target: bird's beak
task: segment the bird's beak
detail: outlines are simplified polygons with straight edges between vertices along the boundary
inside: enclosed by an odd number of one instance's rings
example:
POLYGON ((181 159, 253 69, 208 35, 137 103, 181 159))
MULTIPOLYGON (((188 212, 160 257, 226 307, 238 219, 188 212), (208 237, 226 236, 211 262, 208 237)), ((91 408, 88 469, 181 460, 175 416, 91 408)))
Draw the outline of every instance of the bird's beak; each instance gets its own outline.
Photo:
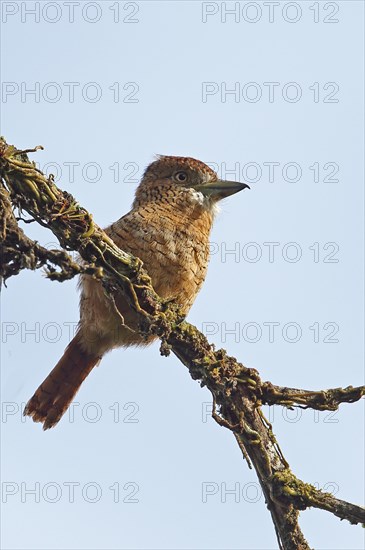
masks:
POLYGON ((251 189, 247 184, 235 181, 217 180, 194 186, 194 190, 201 192, 204 196, 209 197, 215 200, 219 200, 225 198, 238 192, 246 188, 251 189))

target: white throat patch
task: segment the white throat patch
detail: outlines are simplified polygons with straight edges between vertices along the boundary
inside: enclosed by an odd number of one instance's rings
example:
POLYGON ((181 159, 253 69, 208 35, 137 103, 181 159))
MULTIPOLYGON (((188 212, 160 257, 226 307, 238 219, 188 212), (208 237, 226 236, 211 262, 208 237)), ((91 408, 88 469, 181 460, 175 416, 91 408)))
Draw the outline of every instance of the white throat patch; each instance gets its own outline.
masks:
POLYGON ((189 198, 192 202, 201 206, 205 209, 211 211, 213 215, 214 215, 218 214, 220 210, 218 205, 217 202, 213 202, 210 198, 205 196, 199 191, 197 191, 189 187, 188 192, 189 198))

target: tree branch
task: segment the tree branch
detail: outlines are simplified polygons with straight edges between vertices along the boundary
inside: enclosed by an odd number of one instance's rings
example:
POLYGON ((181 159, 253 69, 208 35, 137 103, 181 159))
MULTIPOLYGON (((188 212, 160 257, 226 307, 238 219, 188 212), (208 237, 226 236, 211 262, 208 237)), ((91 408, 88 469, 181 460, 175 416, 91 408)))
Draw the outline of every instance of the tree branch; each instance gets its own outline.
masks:
POLYGON ((351 403, 355 402, 365 395, 365 386, 355 387, 349 386, 345 388, 339 388, 315 391, 306 390, 283 387, 274 385, 270 382, 266 382, 262 384, 262 404, 273 405, 282 405, 290 408, 294 406, 298 406, 305 409, 309 408, 321 411, 329 410, 333 411, 338 409, 339 405, 346 402, 351 403))
MULTIPOLYGON (((5 188, 0 186, 0 209, 1 215, 0 220, 1 254, 0 277, 0 282, 20 273, 24 269, 30 269, 34 270, 39 268, 44 267, 48 278, 55 280, 64 281, 82 273, 93 275, 97 275, 97 269, 89 266, 83 266, 73 261, 71 257, 63 250, 50 250, 43 247, 33 240, 29 238, 19 226, 18 221, 13 212, 9 194, 5 188), (61 269, 57 272, 56 266, 61 269)), ((22 220, 27 223, 29 220, 22 220)))
MULTIPOLYGON (((233 431, 245 459, 255 468, 273 520, 280 548, 285 550, 310 549, 298 525, 299 511, 311 506, 319 507, 353 523, 365 522, 364 509, 338 500, 297 479, 291 471, 274 436, 271 425, 265 418, 260 407, 264 403, 291 406, 295 404, 327 408, 345 401, 352 402, 359 399, 364 393, 364 388, 330 390, 322 392, 310 392, 277 387, 268 382, 263 383, 257 371, 246 367, 222 350, 216 350, 195 327, 184 321, 178 307, 159 298, 152 287, 150 278, 144 269, 141 260, 123 252, 93 221, 91 215, 79 205, 69 193, 63 192, 55 185, 52 177, 47 178, 28 159, 25 153, 37 150, 19 151, 2 140, 0 144, 0 174, 5 186, 2 196, 8 192, 14 206, 26 211, 41 224, 52 230, 65 250, 77 250, 93 275, 99 278, 109 294, 116 290, 122 292, 138 316, 140 334, 156 334, 161 340, 161 355, 169 355, 171 350, 189 370, 191 377, 210 390, 213 396, 215 421, 233 431)), ((61 280, 79 272, 66 253, 58 264, 54 255, 46 256, 50 263, 54 262, 61 270, 57 278, 61 280)), ((7 236, 14 228, 14 219, 2 210, 0 224, 3 229, 1 234, 7 236)), ((9 255, 4 254, 0 266, 0 270, 5 278, 13 274, 9 266, 9 255)), ((37 266, 37 262, 30 262, 24 266, 33 269, 37 266)))
POLYGON ((297 510, 303 510, 311 507, 315 507, 332 513, 341 519, 346 519, 352 524, 364 523, 364 508, 336 498, 329 493, 323 492, 317 489, 312 485, 297 479, 289 470, 282 472, 277 472, 273 477, 273 490, 282 499, 292 503, 297 510))

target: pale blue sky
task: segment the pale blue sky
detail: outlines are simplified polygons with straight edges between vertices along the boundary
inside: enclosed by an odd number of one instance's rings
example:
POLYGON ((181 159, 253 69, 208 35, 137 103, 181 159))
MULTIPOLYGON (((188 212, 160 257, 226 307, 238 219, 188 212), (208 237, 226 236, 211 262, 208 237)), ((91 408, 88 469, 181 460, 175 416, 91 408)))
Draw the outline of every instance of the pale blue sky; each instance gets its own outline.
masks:
MULTIPOLYGON (((138 179, 155 153, 192 156, 217 165, 222 176, 245 179, 252 189, 224 201, 212 234, 212 257, 206 283, 189 315, 189 320, 210 334, 210 340, 261 373, 263 378, 279 384, 310 389, 363 384, 363 2, 280 2, 273 13, 264 2, 239 2, 237 14, 223 14, 234 2, 8 2, 2 2, 2 135, 19 147, 46 146, 33 158, 59 176, 59 183, 92 212, 97 223, 105 226, 128 211, 138 179)), ((246 467, 232 435, 203 414, 211 395, 192 380, 176 358, 161 358, 156 344, 145 350, 118 350, 107 356, 83 385, 72 413, 53 430, 43 433, 39 426, 21 418, 20 409, 62 354, 78 316, 76 281, 59 284, 46 281, 39 273, 22 272, 2 293, 2 456, 2 545, 4 549, 98 550, 103 549, 276 549, 274 530, 254 473, 246 467)), ((268 413, 284 453, 296 475, 356 504, 363 502, 363 404, 344 405, 336 414, 271 409, 268 413)), ((313 510, 301 514, 301 526, 311 546, 317 549, 362 549, 363 531, 324 512, 313 510)), ((55 237, 33 224, 26 231, 44 243, 55 243, 55 237)))

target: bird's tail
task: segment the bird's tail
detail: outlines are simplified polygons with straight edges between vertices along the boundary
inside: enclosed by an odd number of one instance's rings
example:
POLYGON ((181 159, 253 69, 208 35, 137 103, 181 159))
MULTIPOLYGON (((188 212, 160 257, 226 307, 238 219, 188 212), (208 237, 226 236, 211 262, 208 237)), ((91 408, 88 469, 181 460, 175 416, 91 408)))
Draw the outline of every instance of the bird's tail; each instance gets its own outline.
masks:
POLYGON ((59 421, 68 408, 80 387, 82 383, 91 371, 100 361, 100 357, 87 354, 82 348, 80 344, 78 335, 76 335, 66 349, 62 357, 54 368, 42 383, 28 402, 24 410, 24 415, 32 417, 34 421, 43 423, 44 430, 54 427, 59 421))

